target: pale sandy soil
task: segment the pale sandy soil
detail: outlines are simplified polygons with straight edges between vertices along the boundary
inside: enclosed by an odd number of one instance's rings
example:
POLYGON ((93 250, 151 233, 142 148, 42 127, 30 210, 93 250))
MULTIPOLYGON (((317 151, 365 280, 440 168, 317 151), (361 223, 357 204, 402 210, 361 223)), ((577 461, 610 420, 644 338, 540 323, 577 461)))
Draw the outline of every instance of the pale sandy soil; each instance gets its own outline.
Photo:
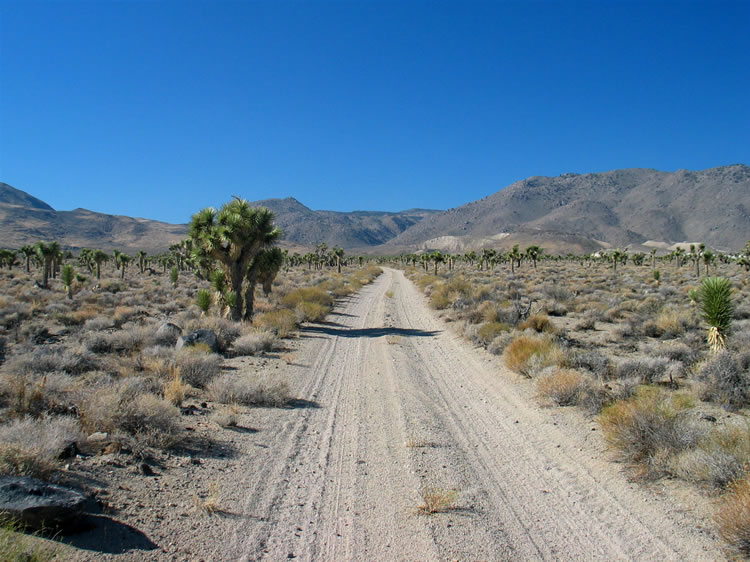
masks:
POLYGON ((213 438, 212 448, 196 449, 195 460, 184 454, 161 457, 155 478, 136 474, 134 467, 114 467, 111 471, 125 489, 102 490, 113 512, 102 516, 102 529, 80 536, 62 554, 64 559, 171 560, 711 560, 724 559, 707 514, 695 506, 696 494, 671 481, 646 486, 630 482, 621 466, 610 462, 596 424, 573 409, 541 408, 530 385, 503 368, 498 359, 472 348, 426 307, 424 298, 400 271, 386 270, 382 277, 339 305, 327 323, 303 327, 291 365, 276 358, 231 360, 234 368, 285 372, 299 401, 290 409, 257 408, 245 411, 238 431, 221 429, 206 416, 195 416, 195 433, 213 438), (423 490, 431 487, 459 491, 452 509, 432 515, 419 514, 423 490), (211 482, 217 486, 219 514, 209 518, 194 507, 193 495, 206 493, 211 482), (103 553, 101 530, 109 532, 109 545, 103 553))

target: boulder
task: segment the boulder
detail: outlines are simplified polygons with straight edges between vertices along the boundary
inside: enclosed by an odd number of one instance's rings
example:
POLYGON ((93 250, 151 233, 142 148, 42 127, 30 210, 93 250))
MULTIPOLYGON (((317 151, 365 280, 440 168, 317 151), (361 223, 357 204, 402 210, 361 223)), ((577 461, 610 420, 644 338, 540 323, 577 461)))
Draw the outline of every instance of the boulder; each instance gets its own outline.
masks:
POLYGON ((205 329, 198 329, 183 337, 180 337, 177 341, 176 348, 180 349, 184 346, 193 346, 197 344, 204 344, 210 347, 213 352, 219 352, 218 340, 216 335, 213 331, 205 329))
POLYGON ((22 526, 35 530, 55 530, 72 531, 79 527, 87 500, 84 495, 74 490, 42 481, 34 478, 13 476, 1 476, 0 481, 0 513, 22 526))
POLYGON ((157 330, 155 335, 158 343, 162 343, 166 345, 175 345, 182 334, 182 329, 173 323, 165 322, 157 330))

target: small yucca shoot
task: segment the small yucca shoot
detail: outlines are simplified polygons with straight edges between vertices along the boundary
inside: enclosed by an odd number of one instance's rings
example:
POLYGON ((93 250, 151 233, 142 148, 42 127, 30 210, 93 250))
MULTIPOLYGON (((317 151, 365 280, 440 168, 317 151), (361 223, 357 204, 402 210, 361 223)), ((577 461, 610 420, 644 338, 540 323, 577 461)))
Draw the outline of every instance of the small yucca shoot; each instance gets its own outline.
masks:
POLYGON ((197 293, 196 298, 198 307, 199 307, 203 314, 207 313, 211 305, 211 295, 209 291, 205 289, 200 289, 197 293))
POLYGON ((61 280, 64 286, 65 292, 68 299, 72 299, 72 286, 75 276, 73 268, 71 265, 63 265, 61 272, 61 280))
POLYGON ((726 338, 729 334, 733 315, 733 305, 731 297, 732 289, 730 281, 726 278, 714 277, 709 277, 704 279, 698 291, 698 301, 701 307, 702 317, 709 326, 707 341, 713 351, 722 350, 726 345, 726 338))

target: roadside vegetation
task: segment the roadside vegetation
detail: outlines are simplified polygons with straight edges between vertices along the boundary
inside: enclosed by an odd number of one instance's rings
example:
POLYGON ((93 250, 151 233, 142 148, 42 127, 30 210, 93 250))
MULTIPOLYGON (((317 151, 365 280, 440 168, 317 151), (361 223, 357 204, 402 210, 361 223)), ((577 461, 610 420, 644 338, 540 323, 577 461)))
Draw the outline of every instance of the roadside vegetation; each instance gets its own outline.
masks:
POLYGON ((750 556, 750 362, 750 242, 741 254, 729 256, 714 253, 699 244, 667 254, 631 254, 617 250, 593 256, 546 257, 542 248, 514 249, 504 253, 488 250, 453 256, 435 253, 401 256, 398 261, 444 319, 473 344, 499 357, 508 368, 534 383, 541 403, 550 406, 576 406, 598 421, 615 460, 624 464, 633 477, 645 479, 678 478, 698 486, 717 501, 716 520, 718 531, 738 555, 750 556))
MULTIPOLYGON (((76 472, 68 468, 71 458, 81 462, 114 453, 134 466, 167 450, 178 454, 187 447, 194 456, 197 444, 185 416, 212 411, 216 430, 236 426, 237 415, 253 407, 284 407, 292 397, 290 382, 282 375, 265 371, 226 369, 227 361, 240 356, 264 356, 270 361, 283 361, 284 339, 294 338, 302 322, 322 322, 337 300, 352 294, 379 275, 380 269, 321 245, 307 257, 282 251, 273 245, 280 235, 271 215, 236 199, 219 210, 203 210, 193 218, 190 238, 159 256, 86 249, 74 254, 51 242, 0 253, 0 475, 24 475, 62 483, 76 483, 76 472), (253 248, 244 256, 239 248, 253 248)), ((0 559, 15 552, 14 532, 8 528, 0 542, 0 559)), ((106 470, 97 475, 106 482, 106 470)))

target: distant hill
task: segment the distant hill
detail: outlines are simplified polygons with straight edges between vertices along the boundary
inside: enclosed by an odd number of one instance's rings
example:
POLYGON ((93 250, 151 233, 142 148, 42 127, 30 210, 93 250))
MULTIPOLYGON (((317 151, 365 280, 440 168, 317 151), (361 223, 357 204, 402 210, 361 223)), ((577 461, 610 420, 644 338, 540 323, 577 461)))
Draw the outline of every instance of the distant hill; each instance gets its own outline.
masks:
POLYGON ((427 217, 376 251, 391 253, 413 248, 457 250, 484 246, 509 247, 516 243, 539 243, 554 251, 589 251, 608 246, 668 245, 683 241, 702 242, 719 250, 735 250, 743 247, 750 238, 750 167, 739 164, 700 171, 681 170, 671 173, 648 169, 628 169, 586 174, 566 174, 556 177, 535 176, 515 183, 483 199, 427 217))
POLYGON ((398 212, 356 211, 351 212, 313 211, 292 197, 284 199, 268 199, 255 202, 254 205, 269 207, 275 213, 277 224, 285 231, 285 240, 304 246, 313 246, 320 242, 325 242, 330 246, 336 245, 348 249, 360 249, 382 244, 393 238, 427 217, 440 211, 416 209, 398 212))
MULTIPOLYGON (((0 247, 16 248, 42 240, 57 240, 66 248, 94 247, 107 250, 118 249, 128 252, 144 250, 150 253, 157 253, 187 237, 187 225, 176 225, 147 219, 105 214, 83 209, 68 211, 56 211, 50 205, 24 192, 6 184, 0 184, 0 247)), ((330 246, 341 246, 348 250, 364 248, 384 243, 436 211, 422 210, 411 210, 398 213, 361 211, 348 213, 328 211, 314 211, 292 198, 257 201, 252 205, 268 207, 275 212, 277 224, 286 232, 281 245, 295 250, 325 242, 330 246)))

